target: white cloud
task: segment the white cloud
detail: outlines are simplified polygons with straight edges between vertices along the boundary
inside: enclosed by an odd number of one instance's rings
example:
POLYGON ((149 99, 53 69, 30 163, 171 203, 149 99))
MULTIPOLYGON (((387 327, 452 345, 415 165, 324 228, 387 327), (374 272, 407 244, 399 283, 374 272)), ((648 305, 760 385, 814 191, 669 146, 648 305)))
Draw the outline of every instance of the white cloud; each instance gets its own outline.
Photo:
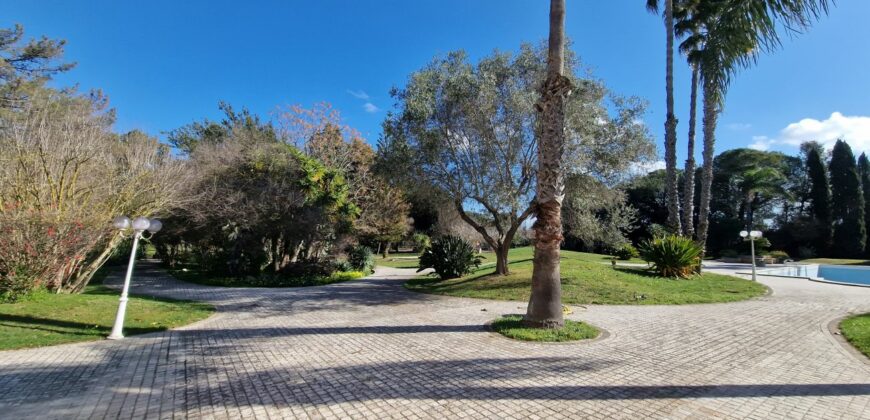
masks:
POLYGON ((839 112, 833 112, 828 119, 820 120, 806 118, 786 126, 776 138, 770 139, 764 136, 753 136, 753 143, 750 147, 758 146, 768 148, 772 145, 778 144, 796 147, 807 141, 816 141, 822 144, 826 149, 831 149, 837 139, 844 139, 856 153, 865 152, 870 153, 870 116, 845 116, 839 112))
POLYGON ((368 102, 363 105, 364 110, 369 113, 376 113, 381 110, 377 106, 370 102, 368 102))
POLYGON ((639 162, 633 163, 629 171, 633 175, 639 176, 647 174, 654 171, 659 170, 665 169, 666 165, 663 160, 657 160, 659 161, 639 162))
POLYGON ((731 123, 726 125, 726 128, 736 131, 742 131, 750 129, 753 126, 751 125, 752 124, 736 122, 738 123, 731 123))
POLYGON ((365 100, 371 99, 370 98, 370 97, 365 91, 361 90, 353 91, 355 90, 347 90, 347 93, 353 96, 358 99, 365 100))
POLYGON ((753 143, 748 146, 750 148, 756 150, 762 151, 766 151, 770 149, 772 142, 767 136, 753 136, 753 143))

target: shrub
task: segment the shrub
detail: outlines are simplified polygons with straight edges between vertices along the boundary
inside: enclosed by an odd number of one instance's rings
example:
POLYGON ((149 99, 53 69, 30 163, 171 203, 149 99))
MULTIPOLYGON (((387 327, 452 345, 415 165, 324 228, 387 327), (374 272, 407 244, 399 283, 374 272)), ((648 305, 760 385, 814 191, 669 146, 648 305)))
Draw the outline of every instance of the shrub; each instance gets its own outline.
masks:
POLYGON ((346 272, 353 271, 354 269, 350 262, 349 262, 345 260, 338 260, 340 261, 335 261, 334 264, 335 271, 340 272, 346 272))
POLYGON ((639 256, 639 252, 633 245, 629 244, 625 244, 620 247, 614 250, 613 253, 614 256, 621 260, 630 260, 631 258, 635 258, 639 256))
POLYGON ((784 251, 780 250, 776 250, 768 253, 768 257, 769 256, 779 261, 783 261, 788 259, 791 257, 784 251))
POLYGON ((690 238, 674 235, 668 235, 648 240, 642 244, 639 251, 642 258, 652 264, 652 269, 664 277, 687 277, 695 272, 700 263, 701 248, 690 238))
POLYGON ((427 235, 423 233, 418 232, 413 235, 414 248, 416 252, 421 252, 427 248, 431 245, 431 238, 427 235))
POLYGON ((350 248, 348 252, 348 261, 350 264, 352 269, 365 273, 372 273, 375 265, 374 255, 371 249, 362 245, 357 245, 350 248))
POLYGON ((800 246, 797 251, 798 259, 805 259, 816 258, 817 252, 815 248, 808 246, 800 246))
POLYGON ((446 235, 436 239, 432 243, 430 247, 425 250, 420 257, 419 267, 418 272, 428 268, 433 268, 442 280, 457 278, 469 273, 481 264, 481 257, 477 255, 472 246, 462 239, 458 237, 450 235, 446 235))
POLYGON ((739 256, 739 254, 736 250, 732 249, 724 249, 720 251, 719 256, 722 258, 735 258, 739 256))

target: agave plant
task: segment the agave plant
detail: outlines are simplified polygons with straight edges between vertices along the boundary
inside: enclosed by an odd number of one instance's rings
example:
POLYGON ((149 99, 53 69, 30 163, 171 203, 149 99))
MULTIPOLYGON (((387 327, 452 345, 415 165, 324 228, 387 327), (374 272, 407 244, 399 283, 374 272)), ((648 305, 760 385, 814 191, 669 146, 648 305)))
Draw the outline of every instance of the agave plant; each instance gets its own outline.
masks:
POLYGON ((428 268, 433 268, 442 280, 457 278, 469 273, 475 268, 479 267, 482 257, 477 254, 471 245, 462 239, 456 236, 446 235, 432 241, 431 245, 424 250, 419 260, 419 267, 418 272, 428 268))
POLYGON ((675 235, 668 235, 648 240, 641 244, 639 251, 641 258, 651 264, 653 270, 663 277, 678 277, 685 278, 690 276, 700 264, 701 248, 691 238, 675 235))

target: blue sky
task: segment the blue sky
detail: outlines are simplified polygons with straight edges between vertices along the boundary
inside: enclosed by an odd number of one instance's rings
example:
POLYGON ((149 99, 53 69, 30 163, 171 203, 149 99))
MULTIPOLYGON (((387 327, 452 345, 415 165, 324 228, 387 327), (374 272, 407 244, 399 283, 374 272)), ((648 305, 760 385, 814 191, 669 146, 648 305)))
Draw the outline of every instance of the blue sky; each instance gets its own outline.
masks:
MULTIPOLYGON (((541 42, 547 35, 547 2, 522 0, 356 1, 159 1, 137 2, 99 1, 0 1, 2 26, 22 23, 30 36, 44 35, 68 40, 67 59, 79 63, 75 69, 57 79, 56 84, 104 89, 118 113, 117 131, 139 128, 156 135, 202 117, 219 118, 218 101, 223 100, 266 116, 277 106, 328 101, 341 111, 347 123, 359 129, 372 143, 376 142, 385 112, 393 105, 387 93, 392 86, 402 86, 410 73, 426 64, 433 56, 462 48, 477 58, 495 49, 514 50, 524 41, 541 42)), ((866 47, 870 37, 870 0, 840 0, 838 6, 806 34, 785 41, 781 51, 761 57, 757 65, 740 73, 734 81, 719 128, 717 150, 750 146, 796 153, 795 143, 806 140, 830 141, 844 135, 856 150, 870 150, 870 48, 866 47)), ((664 115, 664 30, 660 19, 645 12, 642 1, 568 1, 567 30, 580 57, 614 92, 646 98, 651 104, 646 120, 660 145, 664 115)), ((688 72, 681 58, 676 63, 676 104, 679 114, 680 156, 683 160, 688 106, 688 72)))

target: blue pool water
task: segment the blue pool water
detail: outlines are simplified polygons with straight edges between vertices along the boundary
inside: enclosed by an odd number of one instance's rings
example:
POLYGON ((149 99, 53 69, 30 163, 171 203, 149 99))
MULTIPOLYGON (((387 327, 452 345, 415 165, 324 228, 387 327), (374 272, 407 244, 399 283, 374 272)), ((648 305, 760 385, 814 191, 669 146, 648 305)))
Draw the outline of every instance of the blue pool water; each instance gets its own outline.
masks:
POLYGON ((824 281, 864 286, 870 286, 870 267, 862 267, 831 265, 808 264, 806 265, 794 265, 758 270, 758 275, 765 275, 781 277, 789 277, 808 278, 812 280, 824 281))
POLYGON ((818 277, 828 280, 837 282, 864 285, 870 286, 870 268, 856 267, 851 267, 824 265, 819 265, 818 277))

